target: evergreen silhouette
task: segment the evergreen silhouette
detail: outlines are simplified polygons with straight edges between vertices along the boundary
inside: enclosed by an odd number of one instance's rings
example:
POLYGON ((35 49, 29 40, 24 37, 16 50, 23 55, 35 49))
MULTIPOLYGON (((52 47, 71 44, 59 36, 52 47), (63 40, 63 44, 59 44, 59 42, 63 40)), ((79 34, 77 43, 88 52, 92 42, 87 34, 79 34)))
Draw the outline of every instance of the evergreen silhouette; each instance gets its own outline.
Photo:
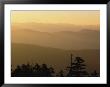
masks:
POLYGON ((70 66, 67 67, 67 71, 66 73, 62 70, 61 70, 56 74, 53 67, 52 66, 48 67, 47 64, 43 64, 39 65, 38 63, 32 64, 29 63, 25 64, 17 65, 17 66, 14 70, 11 64, 11 76, 14 77, 56 77, 54 76, 61 77, 88 77, 86 76, 91 77, 98 77, 100 76, 99 73, 98 74, 96 70, 94 70, 90 75, 86 70, 86 66, 85 61, 82 57, 78 57, 78 56, 74 58, 74 59, 73 61, 73 56, 71 53, 71 57, 70 66))
POLYGON ((11 72, 12 77, 49 77, 54 76, 52 74, 54 73, 54 69, 51 67, 47 67, 47 65, 46 64, 42 64, 41 67, 39 64, 31 65, 29 63, 27 64, 23 64, 20 66, 19 64, 16 68, 16 69, 11 72))
POLYGON ((86 62, 80 57, 76 57, 73 62, 72 58, 73 60, 72 55, 71 53, 71 65, 68 67, 66 68, 69 68, 69 72, 68 72, 67 76, 71 77, 75 76, 78 77, 87 76, 88 74, 86 70, 86 66, 84 62, 86 62))
POLYGON ((91 76, 94 77, 98 77, 99 76, 99 72, 98 74, 96 70, 93 70, 95 71, 91 73, 91 76))
POLYGON ((64 77, 64 73, 63 70, 59 70, 61 71, 55 76, 60 77, 64 77))
POLYGON ((64 77, 64 73, 62 69, 59 73, 60 75, 60 77, 64 77))

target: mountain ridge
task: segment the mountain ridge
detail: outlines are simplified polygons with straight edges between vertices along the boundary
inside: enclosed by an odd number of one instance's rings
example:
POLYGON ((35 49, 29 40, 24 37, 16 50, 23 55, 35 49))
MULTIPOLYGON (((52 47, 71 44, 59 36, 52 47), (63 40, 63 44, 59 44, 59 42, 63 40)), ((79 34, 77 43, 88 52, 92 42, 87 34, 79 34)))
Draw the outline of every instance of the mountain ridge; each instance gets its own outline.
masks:
POLYGON ((78 32, 64 31, 52 33, 43 32, 35 31, 35 32, 32 30, 25 30, 27 29, 21 30, 23 29, 19 30, 18 29, 16 30, 12 30, 12 42, 17 43, 23 43, 34 44, 43 46, 52 47, 63 49, 67 49, 65 50, 71 49, 75 49, 73 50, 80 49, 78 50, 83 49, 98 49, 100 48, 99 44, 100 46, 100 32, 96 31, 98 32, 91 30, 87 31, 87 30, 83 32, 78 32), (30 32, 31 31, 33 32, 30 32))
POLYGON ((72 53, 74 57, 79 56, 83 58, 86 62, 87 66, 87 69, 91 72, 96 69, 99 73, 100 60, 99 62, 100 58, 100 51, 98 50, 94 50, 96 49, 92 50, 87 49, 84 51, 85 50, 80 51, 76 51, 70 50, 72 51, 68 50, 70 51, 65 50, 67 51, 64 50, 51 48, 38 46, 26 44, 12 43, 11 46, 11 50, 12 48, 11 53, 12 57, 11 60, 13 66, 14 64, 14 68, 17 65, 26 63, 30 62, 31 63, 38 63, 40 64, 45 63, 51 66, 55 67, 56 71, 60 71, 61 69, 65 69, 70 63, 70 54, 72 53), (95 61, 95 62, 93 65, 92 63, 95 61), (94 61, 93 59, 94 57, 94 61))

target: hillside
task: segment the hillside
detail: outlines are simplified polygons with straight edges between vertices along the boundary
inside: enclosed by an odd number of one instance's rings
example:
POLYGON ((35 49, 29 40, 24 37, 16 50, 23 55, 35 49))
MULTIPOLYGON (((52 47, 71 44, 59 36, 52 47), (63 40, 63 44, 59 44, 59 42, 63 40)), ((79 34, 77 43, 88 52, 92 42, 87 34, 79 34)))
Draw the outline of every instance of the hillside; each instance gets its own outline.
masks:
POLYGON ((18 43, 20 44, 16 43, 12 43, 12 48, 11 46, 12 50, 11 52, 12 56, 12 64, 14 67, 19 64, 28 63, 26 62, 32 63, 36 63, 36 62, 40 64, 45 63, 49 65, 51 65, 57 70, 55 71, 59 71, 61 69, 67 69, 64 67, 67 67, 70 63, 70 55, 72 52, 74 56, 80 56, 85 60, 87 65, 87 69, 90 71, 93 71, 95 68, 98 72, 99 70, 99 61, 100 59, 99 54, 99 50, 76 50, 78 51, 72 50, 65 50, 53 48, 47 47, 43 47, 36 45, 22 44, 18 43))

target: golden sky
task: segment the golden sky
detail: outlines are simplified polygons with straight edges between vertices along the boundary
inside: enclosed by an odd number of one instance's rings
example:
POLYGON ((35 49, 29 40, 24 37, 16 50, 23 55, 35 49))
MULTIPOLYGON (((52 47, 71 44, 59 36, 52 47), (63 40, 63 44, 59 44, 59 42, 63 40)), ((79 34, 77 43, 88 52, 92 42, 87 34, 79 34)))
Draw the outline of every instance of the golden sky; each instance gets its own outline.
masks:
POLYGON ((11 22, 14 23, 25 23, 29 22, 33 23, 31 22, 38 23, 64 23, 78 25, 99 25, 100 23, 100 11, 11 11, 11 22))

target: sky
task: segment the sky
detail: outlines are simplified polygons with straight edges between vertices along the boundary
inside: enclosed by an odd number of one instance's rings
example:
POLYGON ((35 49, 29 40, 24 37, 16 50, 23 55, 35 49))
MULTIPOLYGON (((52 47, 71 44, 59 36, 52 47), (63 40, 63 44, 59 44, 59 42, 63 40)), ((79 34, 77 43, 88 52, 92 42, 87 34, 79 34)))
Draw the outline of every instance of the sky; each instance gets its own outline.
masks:
POLYGON ((96 10, 97 11, 93 10, 95 11, 11 11, 11 22, 14 23, 34 23, 32 22, 37 23, 44 23, 51 24, 49 23, 54 24, 62 23, 67 24, 82 25, 99 25, 100 23, 100 11, 96 10))

